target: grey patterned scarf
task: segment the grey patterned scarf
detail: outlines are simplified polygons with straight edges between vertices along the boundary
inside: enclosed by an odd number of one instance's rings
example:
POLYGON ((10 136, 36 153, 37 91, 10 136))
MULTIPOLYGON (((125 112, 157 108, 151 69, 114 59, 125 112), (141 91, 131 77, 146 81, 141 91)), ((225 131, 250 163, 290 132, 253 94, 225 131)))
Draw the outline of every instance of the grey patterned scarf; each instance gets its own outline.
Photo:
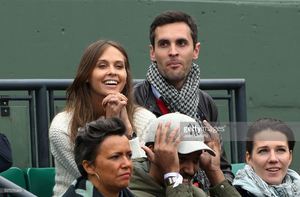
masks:
POLYGON ((247 165, 245 165, 244 169, 239 170, 233 182, 233 185, 239 186, 245 190, 250 192, 256 196, 263 197, 289 197, 300 196, 300 177, 298 173, 290 169, 288 169, 287 174, 284 179, 282 184, 276 185, 270 185, 268 184, 259 177, 254 171, 251 166, 247 165))
POLYGON ((198 65, 194 63, 192 65, 191 70, 184 85, 179 91, 173 86, 168 83, 165 79, 159 72, 155 63, 151 63, 148 70, 146 78, 155 89, 162 95, 163 99, 167 104, 168 107, 171 112, 180 112, 196 119, 197 119, 197 108, 199 101, 199 96, 198 90, 199 92, 200 76, 200 69, 198 65))

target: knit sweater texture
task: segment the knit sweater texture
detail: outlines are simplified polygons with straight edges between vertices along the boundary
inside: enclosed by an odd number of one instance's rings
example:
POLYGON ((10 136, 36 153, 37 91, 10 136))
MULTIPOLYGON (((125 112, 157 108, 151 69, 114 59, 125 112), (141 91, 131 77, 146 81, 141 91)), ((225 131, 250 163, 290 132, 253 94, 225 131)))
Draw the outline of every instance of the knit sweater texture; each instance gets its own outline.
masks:
MULTIPOLYGON (((70 138, 70 133, 69 131, 72 114, 69 112, 64 111, 57 114, 52 121, 49 130, 49 134, 50 146, 51 152, 54 158, 55 164, 56 173, 55 178, 55 185, 53 191, 53 196, 61 196, 68 188, 75 179, 81 176, 75 162, 73 152, 74 144, 71 143, 70 138)), ((144 156, 144 153, 141 149, 137 150, 139 146, 135 143, 139 143, 139 141, 143 144, 145 135, 144 131, 146 131, 149 129, 145 129, 151 124, 149 123, 157 117, 154 114, 142 107, 138 107, 135 111, 133 117, 133 124, 139 140, 140 141, 134 140, 130 143, 131 147, 134 148, 133 153, 134 157, 144 156)))

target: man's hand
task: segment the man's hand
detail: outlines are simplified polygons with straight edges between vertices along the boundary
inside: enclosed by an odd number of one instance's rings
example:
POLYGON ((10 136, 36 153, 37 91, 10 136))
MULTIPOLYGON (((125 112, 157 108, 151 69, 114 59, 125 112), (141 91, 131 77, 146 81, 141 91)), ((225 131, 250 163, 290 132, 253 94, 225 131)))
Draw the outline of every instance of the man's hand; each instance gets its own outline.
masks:
POLYGON ((180 136, 178 133, 179 128, 177 128, 172 131, 167 135, 170 128, 170 123, 166 123, 165 125, 159 124, 157 129, 155 138, 154 149, 153 151, 149 148, 145 146, 143 147, 142 147, 146 153, 150 162, 151 162, 155 165, 160 169, 162 174, 165 174, 171 172, 179 172, 180 167, 179 164, 179 160, 178 156, 177 147, 180 141, 180 136))
POLYGON ((216 170, 220 169, 220 155, 221 149, 219 135, 217 131, 205 120, 203 122, 206 135, 205 138, 205 142, 210 148, 214 150, 216 154, 215 157, 206 152, 203 152, 200 156, 200 167, 204 170, 216 170))
POLYGON ((200 156, 200 163, 199 161, 200 166, 206 173, 206 174, 212 185, 215 185, 223 181, 225 178, 222 171, 221 172, 220 164, 220 160, 221 148, 219 134, 205 119, 203 122, 207 135, 205 138, 205 142, 209 147, 215 151, 216 155, 214 156, 211 155, 207 152, 203 152, 200 156))

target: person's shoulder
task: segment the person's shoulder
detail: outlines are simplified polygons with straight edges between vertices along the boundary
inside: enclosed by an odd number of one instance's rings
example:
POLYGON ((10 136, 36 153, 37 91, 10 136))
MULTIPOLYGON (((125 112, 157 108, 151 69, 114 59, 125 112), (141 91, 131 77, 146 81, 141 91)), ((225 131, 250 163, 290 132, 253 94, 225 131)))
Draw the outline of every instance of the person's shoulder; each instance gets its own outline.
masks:
POLYGON ((227 180, 223 180, 223 181, 209 188, 209 193, 210 191, 211 196, 225 196, 240 197, 240 196, 239 192, 235 189, 235 187, 231 185, 231 183, 227 180))
POLYGON ((255 197, 255 195, 248 191, 239 186, 235 186, 235 188, 242 197, 255 197))
POLYGON ((139 172, 137 173, 144 172, 142 173, 147 172, 149 171, 149 163, 148 159, 144 157, 139 157, 141 158, 136 158, 132 159, 133 169, 133 170, 135 173, 139 172))
POLYGON ((202 105, 202 107, 206 106, 204 107, 210 107, 208 108, 213 109, 213 111, 217 111, 216 103, 215 102, 211 96, 206 92, 202 90, 199 89, 199 102, 200 108, 202 105))
POLYGON ((54 118, 53 117, 53 121, 59 119, 69 119, 71 115, 71 112, 69 112, 65 110, 63 111, 62 111, 56 114, 54 118))
POLYGON ((67 111, 63 111, 61 112, 57 114, 56 114, 51 123, 50 127, 50 131, 53 130, 67 130, 68 127, 70 123, 72 117, 72 113, 67 111))
POLYGON ((150 85, 149 81, 148 81, 145 79, 141 81, 136 83, 134 86, 134 90, 139 89, 146 88, 144 87, 149 87, 150 85))
POLYGON ((121 196, 126 197, 134 197, 134 195, 130 190, 129 188, 126 188, 122 190, 122 194, 124 194, 121 196))
POLYGON ((133 90, 134 90, 134 94, 135 100, 136 98, 138 102, 140 98, 141 99, 142 99, 148 95, 151 88, 150 83, 146 80, 144 80, 135 84, 133 90))
POLYGON ((218 118, 218 110, 216 104, 213 99, 208 93, 204 91, 199 89, 199 100, 198 109, 199 111, 204 113, 206 119, 211 122, 216 122, 218 118))
POLYGON ((200 98, 201 98, 210 102, 213 102, 213 99, 212 98, 206 91, 199 89, 199 94, 200 98))
POLYGON ((52 124, 58 122, 63 122, 67 121, 69 122, 71 118, 72 115, 71 112, 65 111, 61 111, 63 112, 58 112, 60 113, 56 114, 52 121, 52 124))

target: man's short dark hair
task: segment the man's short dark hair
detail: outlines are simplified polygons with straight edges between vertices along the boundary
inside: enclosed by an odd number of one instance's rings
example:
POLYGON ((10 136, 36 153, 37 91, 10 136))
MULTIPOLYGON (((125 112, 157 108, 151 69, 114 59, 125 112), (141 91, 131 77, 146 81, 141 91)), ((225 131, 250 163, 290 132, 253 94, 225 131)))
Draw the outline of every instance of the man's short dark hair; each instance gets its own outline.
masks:
POLYGON ((183 12, 179 11, 166 11, 160 14, 161 15, 156 16, 150 27, 150 42, 153 47, 154 47, 155 33, 156 28, 164 25, 179 22, 183 22, 188 25, 191 31, 191 36, 193 41, 193 45, 195 46, 197 42, 197 35, 198 33, 197 26, 193 18, 189 15, 183 12))

